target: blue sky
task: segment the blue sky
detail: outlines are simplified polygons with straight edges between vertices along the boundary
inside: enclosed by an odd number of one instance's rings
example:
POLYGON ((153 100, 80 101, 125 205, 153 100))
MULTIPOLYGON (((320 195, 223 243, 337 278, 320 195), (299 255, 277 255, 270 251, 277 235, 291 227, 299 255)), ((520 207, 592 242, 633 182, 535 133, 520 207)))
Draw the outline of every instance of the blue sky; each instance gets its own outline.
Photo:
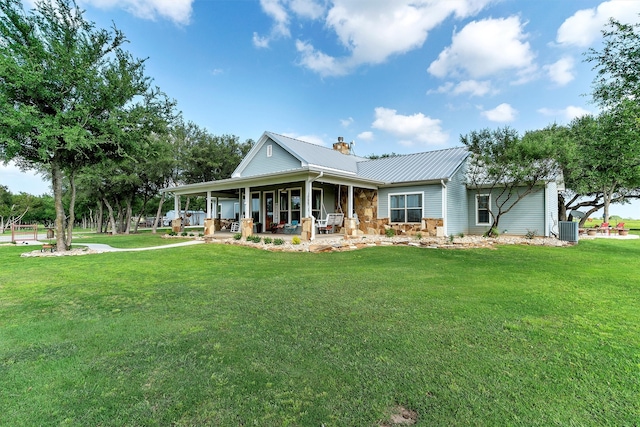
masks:
MULTIPOLYGON (((340 136, 355 143, 355 154, 411 153, 460 145, 459 136, 477 130, 508 125, 522 132, 541 128, 553 122, 564 124, 581 114, 598 113, 588 96, 594 74, 581 55, 590 47, 599 48, 601 29, 611 16, 628 23, 639 20, 640 0, 192 0, 78 0, 88 19, 105 28, 114 23, 130 39, 127 49, 136 57, 148 57, 146 71, 160 89, 176 100, 183 116, 216 134, 232 134, 256 140, 267 130, 328 146, 340 136)), ((30 174, 20 174, 13 165, 0 166, 0 182, 14 192, 24 191, 37 194, 49 191, 48 184, 30 174)), ((627 206, 612 208, 612 213, 640 218, 640 208, 627 206)))

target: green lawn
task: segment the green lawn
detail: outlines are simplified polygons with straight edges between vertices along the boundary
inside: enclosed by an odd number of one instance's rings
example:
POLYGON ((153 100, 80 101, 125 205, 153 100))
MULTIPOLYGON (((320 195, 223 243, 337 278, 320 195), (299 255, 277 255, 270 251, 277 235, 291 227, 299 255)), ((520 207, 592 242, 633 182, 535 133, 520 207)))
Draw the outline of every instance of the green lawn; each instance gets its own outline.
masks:
POLYGON ((638 426, 640 415, 640 241, 591 240, 569 248, 501 247, 497 250, 439 250, 404 247, 378 247, 340 254, 276 253, 229 245, 203 245, 134 253, 109 253, 76 257, 19 258, 22 247, 0 246, 0 424, 10 426, 59 425, 86 426, 198 426, 379 426, 398 405, 418 412, 418 426, 480 425, 575 426, 591 425, 638 426))

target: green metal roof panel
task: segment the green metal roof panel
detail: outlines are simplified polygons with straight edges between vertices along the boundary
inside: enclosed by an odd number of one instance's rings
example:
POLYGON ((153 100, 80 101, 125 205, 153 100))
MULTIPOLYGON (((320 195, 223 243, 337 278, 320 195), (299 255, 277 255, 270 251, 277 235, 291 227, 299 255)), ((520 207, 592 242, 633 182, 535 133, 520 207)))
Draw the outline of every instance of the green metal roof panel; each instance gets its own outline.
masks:
POLYGON ((459 147, 435 151, 388 157, 358 162, 358 177, 384 182, 388 184, 439 180, 451 178, 455 172, 469 155, 468 150, 464 147, 459 147))

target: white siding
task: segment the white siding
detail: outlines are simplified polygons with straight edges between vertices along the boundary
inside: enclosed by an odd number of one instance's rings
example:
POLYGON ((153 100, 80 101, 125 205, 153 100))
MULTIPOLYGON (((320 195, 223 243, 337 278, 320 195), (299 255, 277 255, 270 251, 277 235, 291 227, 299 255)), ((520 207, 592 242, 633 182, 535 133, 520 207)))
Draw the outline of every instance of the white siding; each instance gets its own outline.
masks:
POLYGON ((465 174, 466 168, 461 167, 447 184, 447 219, 446 224, 447 228, 446 235, 469 234, 469 223, 467 219, 468 206, 473 199, 468 199, 465 181, 465 174))
POLYGON ((423 217, 428 218, 442 218, 442 188, 440 184, 435 185, 413 186, 384 188, 379 189, 378 196, 378 218, 389 218, 389 194, 423 193, 423 217))

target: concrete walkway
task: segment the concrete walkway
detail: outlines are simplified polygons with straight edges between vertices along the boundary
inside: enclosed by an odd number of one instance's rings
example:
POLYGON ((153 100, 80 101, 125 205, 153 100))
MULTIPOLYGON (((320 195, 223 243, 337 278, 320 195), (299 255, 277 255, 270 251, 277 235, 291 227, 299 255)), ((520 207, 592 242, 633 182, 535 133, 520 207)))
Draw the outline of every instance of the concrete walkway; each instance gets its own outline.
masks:
POLYGON ((203 240, 193 240, 189 241, 176 243, 159 246, 150 247, 134 248, 115 248, 110 246, 106 244, 88 243, 83 243, 73 242, 73 245, 80 246, 84 246, 92 250, 103 252, 128 252, 141 251, 162 249, 169 248, 187 246, 205 243, 203 240))

